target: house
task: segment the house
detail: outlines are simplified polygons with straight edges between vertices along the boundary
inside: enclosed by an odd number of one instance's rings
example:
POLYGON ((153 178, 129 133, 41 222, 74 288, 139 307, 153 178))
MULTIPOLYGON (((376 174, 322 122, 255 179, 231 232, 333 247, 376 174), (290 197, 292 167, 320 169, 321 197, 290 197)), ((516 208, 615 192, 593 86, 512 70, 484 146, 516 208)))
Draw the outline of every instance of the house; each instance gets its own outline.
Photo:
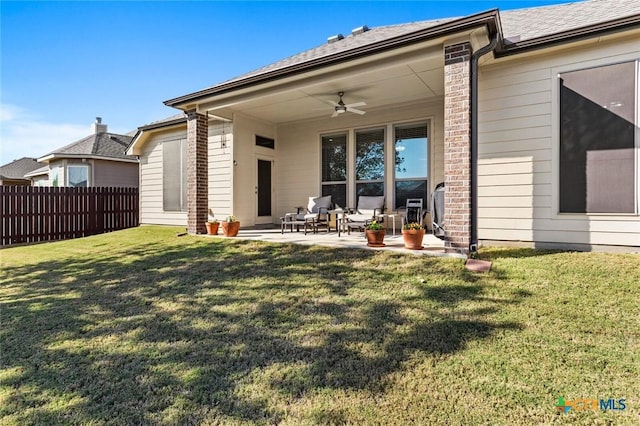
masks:
POLYGON ((109 133, 107 125, 102 123, 102 119, 98 116, 92 127, 92 134, 80 140, 65 146, 37 159, 41 167, 24 175, 32 180, 34 186, 85 187, 138 187, 139 179, 138 157, 128 155, 124 152, 132 140, 132 136, 109 133))
POLYGON ((640 140, 639 121, 640 3, 636 0, 591 0, 559 5, 504 11, 496 9, 468 16, 375 28, 358 27, 348 35, 331 36, 325 44, 222 83, 164 102, 184 113, 177 117, 140 128, 127 152, 141 158, 141 222, 183 224, 190 233, 204 233, 208 207, 220 216, 234 213, 244 225, 271 223, 313 195, 331 195, 337 204, 355 207, 359 194, 385 195, 388 212, 401 206, 409 196, 427 199, 438 183, 445 182, 445 247, 450 252, 473 253, 480 242, 589 250, 635 249, 640 248, 640 140))
POLYGON ((31 185, 31 180, 25 177, 26 174, 35 170, 42 166, 35 158, 27 157, 23 157, 13 161, 0 167, 0 185, 31 185))

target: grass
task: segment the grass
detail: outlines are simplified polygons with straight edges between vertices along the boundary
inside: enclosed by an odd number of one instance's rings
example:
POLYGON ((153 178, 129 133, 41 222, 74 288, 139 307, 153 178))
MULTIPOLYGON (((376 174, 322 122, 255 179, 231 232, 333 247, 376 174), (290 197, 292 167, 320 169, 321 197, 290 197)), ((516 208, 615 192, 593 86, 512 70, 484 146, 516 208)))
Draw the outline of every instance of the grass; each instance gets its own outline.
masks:
POLYGON ((143 227, 89 238, 0 250, 2 269, 0 280, 0 424, 462 424, 637 424, 640 417, 640 257, 632 255, 539 252, 531 250, 485 250, 480 257, 494 261, 491 273, 479 276, 464 270, 461 261, 349 249, 334 249, 195 237, 177 237, 177 228, 143 227), (558 398, 626 398, 626 410, 558 413, 553 405, 558 398))

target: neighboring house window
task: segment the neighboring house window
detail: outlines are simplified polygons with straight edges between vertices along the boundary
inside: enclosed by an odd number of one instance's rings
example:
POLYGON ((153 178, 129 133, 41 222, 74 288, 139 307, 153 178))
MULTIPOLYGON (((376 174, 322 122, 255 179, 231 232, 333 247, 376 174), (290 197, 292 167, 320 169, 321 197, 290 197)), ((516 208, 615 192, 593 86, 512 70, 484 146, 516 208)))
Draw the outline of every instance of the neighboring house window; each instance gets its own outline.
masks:
POLYGON ((428 187, 428 140, 427 123, 398 126, 395 127, 394 147, 395 153, 395 208, 405 207, 407 198, 418 198, 423 200, 424 208, 428 207, 427 189, 428 187))
POLYGON ((322 136, 322 196, 331 195, 333 203, 343 207, 347 205, 347 198, 346 194, 347 184, 347 138, 346 134, 338 134, 340 135, 322 136))
POLYGON ((63 171, 62 167, 54 167, 50 169, 50 176, 51 186, 56 187, 60 187, 64 186, 63 171))
POLYGON ((638 100, 638 76, 637 61, 560 73, 560 82, 559 209, 561 213, 632 213, 636 212, 637 184, 638 180, 635 162, 637 114, 638 100))
POLYGON ((356 132, 356 162, 355 166, 356 176, 356 196, 365 195, 379 196, 384 194, 384 149, 385 133, 384 129, 375 129, 373 130, 362 130, 356 132))
POLYGON ((89 187, 89 169, 87 165, 68 165, 68 177, 69 187, 89 187))
POLYGON ((187 141, 183 139, 164 142, 162 145, 163 165, 163 211, 187 211, 187 141))
POLYGON ((256 146, 261 146, 266 148, 275 149, 275 141, 274 139, 256 135, 256 146))

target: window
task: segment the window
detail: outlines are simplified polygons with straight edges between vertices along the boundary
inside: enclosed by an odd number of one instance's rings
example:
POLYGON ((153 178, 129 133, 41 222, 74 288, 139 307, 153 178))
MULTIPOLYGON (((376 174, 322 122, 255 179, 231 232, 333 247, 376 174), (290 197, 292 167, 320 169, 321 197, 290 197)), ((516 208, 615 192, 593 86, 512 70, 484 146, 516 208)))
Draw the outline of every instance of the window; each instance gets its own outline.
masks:
POLYGON ((183 139, 164 142, 163 147, 163 211, 187 211, 187 141, 183 139))
POLYGON ((333 203, 343 207, 347 205, 346 189, 347 185, 347 137, 345 133, 340 135, 322 136, 322 196, 331 195, 333 203))
POLYGON ((377 196, 384 195, 384 147, 385 133, 384 129, 356 131, 356 162, 355 166, 356 176, 356 199, 361 195, 366 195, 377 196))
POLYGON ((426 208, 428 204, 427 192, 428 188, 428 166, 429 162, 428 153, 428 141, 427 124, 423 123, 415 125, 396 126, 394 139, 395 161, 395 208, 405 207, 407 198, 419 198, 423 200, 423 204, 426 208))
POLYGON ((636 84, 638 71, 636 61, 561 73, 560 82, 559 209, 561 213, 635 213, 637 187, 635 156, 636 110, 638 91, 636 84))
POLYGON ((51 167, 49 174, 49 178, 51 182, 51 186, 55 187, 59 187, 64 186, 63 172, 63 168, 61 167, 56 166, 52 168, 51 167))
POLYGON ((275 149, 275 141, 274 139, 256 135, 256 146, 261 146, 266 148, 275 149))
POLYGON ((88 187, 89 181, 89 167, 86 165, 68 165, 68 187, 88 187))

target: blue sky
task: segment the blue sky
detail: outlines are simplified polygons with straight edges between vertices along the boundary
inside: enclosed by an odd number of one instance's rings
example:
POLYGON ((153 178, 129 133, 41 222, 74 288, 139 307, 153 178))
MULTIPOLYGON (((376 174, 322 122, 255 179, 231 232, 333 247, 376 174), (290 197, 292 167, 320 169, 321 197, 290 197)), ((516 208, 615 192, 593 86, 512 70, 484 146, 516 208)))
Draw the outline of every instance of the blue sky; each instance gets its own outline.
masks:
POLYGON ((216 1, 74 2, 26 2, 0 1, 0 134, 1 140, 0 165, 24 156, 38 157, 87 135, 96 116, 101 116, 111 131, 125 133, 145 124, 178 112, 163 105, 162 101, 207 87, 326 42, 327 37, 340 33, 346 34, 360 25, 377 26, 455 16, 461 16, 494 8, 511 9, 567 2, 562 0, 518 1, 435 1, 385 2, 381 1, 267 2, 216 1))

